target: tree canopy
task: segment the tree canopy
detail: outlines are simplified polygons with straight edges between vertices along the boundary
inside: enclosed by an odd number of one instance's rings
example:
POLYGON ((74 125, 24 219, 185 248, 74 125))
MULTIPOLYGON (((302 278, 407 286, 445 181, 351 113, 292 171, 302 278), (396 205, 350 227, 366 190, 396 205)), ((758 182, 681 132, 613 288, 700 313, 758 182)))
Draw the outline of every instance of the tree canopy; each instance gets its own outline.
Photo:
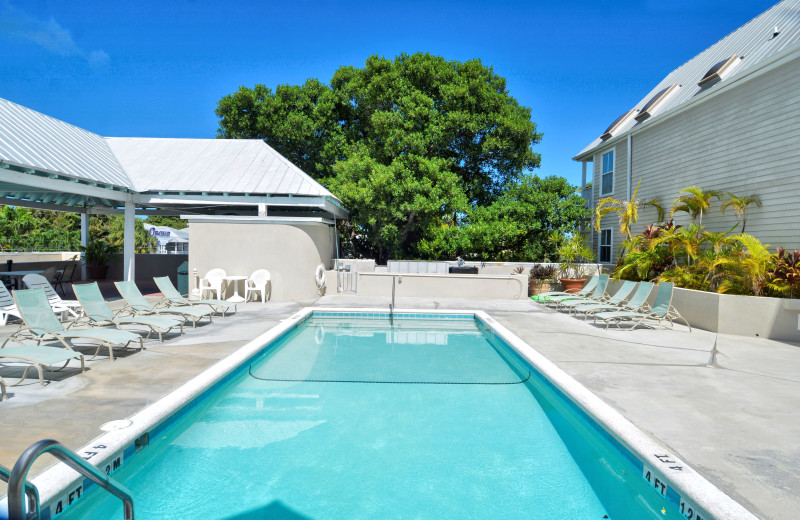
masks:
POLYGON ((457 242, 457 249, 479 247, 483 252, 505 250, 504 240, 511 247, 522 247, 530 254, 545 254, 540 248, 519 238, 538 226, 564 227, 557 216, 547 216, 541 224, 522 220, 540 216, 529 205, 538 203, 531 193, 527 209, 515 208, 500 218, 499 203, 511 208, 515 190, 536 190, 545 182, 528 175, 541 161, 532 147, 541 140, 529 108, 520 105, 507 91, 505 79, 476 59, 460 63, 425 53, 403 54, 391 60, 375 55, 368 58, 363 68, 344 66, 335 72, 329 84, 311 78, 302 85, 280 85, 273 90, 263 85, 241 89, 219 100, 216 112, 220 119, 219 138, 260 138, 332 191, 351 212, 351 220, 340 229, 356 255, 375 257, 380 263, 389 258, 434 258, 446 253, 457 242), (489 219, 502 227, 491 230, 498 240, 474 232, 478 226, 486 226, 489 219), (521 220, 506 228, 513 236, 506 235, 501 228, 515 216, 521 220), (474 238, 465 239, 468 226, 474 238), (488 217, 494 211, 499 217, 488 217))
MULTIPOLYGON (((80 216, 75 213, 62 212, 0 205, 0 250, 23 251, 78 251, 80 244, 80 216)), ((124 217, 120 215, 92 215, 89 220, 89 235, 91 240, 101 239, 113 245, 122 246, 124 241, 124 217)), ((137 252, 149 252, 154 249, 155 239, 148 234, 144 228, 141 219, 135 219, 135 248, 137 252)))

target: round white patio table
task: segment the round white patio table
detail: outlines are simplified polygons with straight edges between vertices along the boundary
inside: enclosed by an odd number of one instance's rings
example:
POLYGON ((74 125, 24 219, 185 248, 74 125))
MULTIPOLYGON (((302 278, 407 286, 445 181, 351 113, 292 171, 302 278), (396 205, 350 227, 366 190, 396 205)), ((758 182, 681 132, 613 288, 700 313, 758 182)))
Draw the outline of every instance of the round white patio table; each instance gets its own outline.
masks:
POLYGON ((245 301, 243 297, 239 295, 238 289, 238 285, 240 281, 244 281, 248 278, 247 276, 235 275, 227 275, 224 279, 233 283, 234 291, 234 295, 228 298, 227 297, 227 301, 235 303, 239 303, 245 301))

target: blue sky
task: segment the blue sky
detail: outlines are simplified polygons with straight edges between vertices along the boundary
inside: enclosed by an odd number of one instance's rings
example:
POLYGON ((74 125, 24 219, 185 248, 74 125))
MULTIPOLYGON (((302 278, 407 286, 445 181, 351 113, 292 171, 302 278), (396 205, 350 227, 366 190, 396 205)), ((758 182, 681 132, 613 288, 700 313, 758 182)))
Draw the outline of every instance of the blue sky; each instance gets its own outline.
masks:
POLYGON ((534 149, 543 156, 539 175, 561 175, 578 184, 582 167, 570 159, 604 130, 612 120, 638 102, 668 73, 775 3, 769 0, 528 1, 386 2, 302 1, 288 2, 173 0, 164 1, 0 0, 0 96, 105 136, 166 137, 214 137, 217 129, 216 102, 240 86, 297 84, 312 76, 327 82, 339 65, 361 66, 371 53, 388 57, 421 51, 457 60, 478 58, 508 80, 508 90, 521 104, 532 108, 532 117, 545 137, 534 149))

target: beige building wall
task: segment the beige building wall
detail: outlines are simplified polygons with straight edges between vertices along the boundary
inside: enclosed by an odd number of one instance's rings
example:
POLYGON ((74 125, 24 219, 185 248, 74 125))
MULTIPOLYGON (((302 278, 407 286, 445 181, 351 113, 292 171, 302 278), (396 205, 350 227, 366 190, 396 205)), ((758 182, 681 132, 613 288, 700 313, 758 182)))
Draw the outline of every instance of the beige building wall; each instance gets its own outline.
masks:
MULTIPOLYGON (((683 187, 692 186, 735 193, 740 196, 755 194, 761 197, 764 208, 748 207, 746 232, 754 235, 764 243, 789 249, 800 248, 800 220, 797 216, 800 195, 800 63, 800 57, 775 67, 692 105, 641 123, 641 127, 632 134, 632 189, 641 180, 640 201, 659 196, 667 211, 683 187)), ((624 135, 594 153, 594 204, 599 200, 599 177, 602 153, 616 146, 615 198, 625 198, 627 141, 624 135)), ((728 231, 738 223, 731 210, 721 215, 720 202, 715 199, 702 221, 711 232, 728 231)), ((633 233, 640 233, 644 226, 656 220, 656 211, 648 209, 641 212, 633 233)), ((686 224, 692 221, 686 213, 677 213, 675 219, 677 224, 686 224)), ((619 234, 615 233, 615 252, 619 250, 619 234)), ((617 227, 612 214, 607 223, 617 227)))
MULTIPOLYGON (((212 268, 223 268, 228 275, 248 276, 257 269, 266 269, 270 271, 272 283, 271 300, 283 301, 315 298, 320 294, 315 279, 316 267, 321 264, 327 269, 332 268, 335 255, 335 245, 332 227, 321 219, 272 220, 268 217, 237 217, 233 218, 189 217, 190 250, 189 255, 190 290, 196 288, 199 279, 212 268)), ((328 291, 336 292, 335 279, 327 278, 328 291)), ((226 298, 234 293, 230 285, 227 290, 226 298)), ((242 281, 238 290, 243 297, 242 281)))

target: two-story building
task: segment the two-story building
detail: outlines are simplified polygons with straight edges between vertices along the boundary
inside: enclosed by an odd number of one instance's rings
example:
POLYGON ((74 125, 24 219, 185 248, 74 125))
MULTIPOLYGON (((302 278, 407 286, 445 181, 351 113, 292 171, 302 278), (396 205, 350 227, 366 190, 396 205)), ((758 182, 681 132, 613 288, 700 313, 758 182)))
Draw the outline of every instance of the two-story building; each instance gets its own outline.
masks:
MULTIPOLYGON (((646 201, 658 196, 667 211, 682 189, 689 186, 734 193, 738 196, 759 195, 764 207, 748 209, 746 231, 772 247, 800 248, 800 0, 784 0, 766 11, 670 73, 641 100, 629 108, 573 159, 583 163, 583 187, 592 182, 592 190, 585 190, 592 208, 605 196, 628 201, 637 185, 641 184, 637 199, 646 201)), ((614 263, 622 240, 615 215, 602 218, 600 232, 592 232, 592 245, 602 263, 614 263)), ((728 231, 738 223, 734 211, 721 212, 717 201, 701 222, 711 231, 728 231)), ((656 221, 655 209, 644 209, 632 232, 638 233, 647 225, 656 221)), ((684 224, 691 220, 687 213, 675 213, 675 223, 684 224)))

